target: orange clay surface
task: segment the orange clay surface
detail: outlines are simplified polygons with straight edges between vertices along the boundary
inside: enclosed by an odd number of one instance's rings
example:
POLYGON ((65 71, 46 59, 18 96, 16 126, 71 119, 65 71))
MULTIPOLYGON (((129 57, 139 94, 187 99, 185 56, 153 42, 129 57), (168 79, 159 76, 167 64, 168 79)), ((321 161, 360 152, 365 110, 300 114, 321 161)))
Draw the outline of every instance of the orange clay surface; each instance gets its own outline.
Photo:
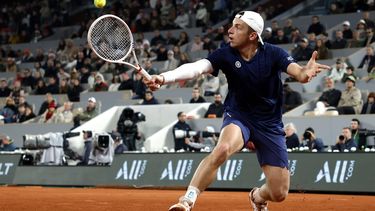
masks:
MULTIPOLYGON (((176 202, 180 195, 184 194, 184 190, 165 190, 143 189, 90 188, 72 188, 40 187, 36 186, 28 187, 19 186, 7 187, 0 187, 0 211, 14 210, 29 211, 56 211, 60 210, 67 211, 86 211, 90 210, 107 211, 123 210, 130 211, 164 211, 168 210, 169 206, 176 202)), ((269 203, 269 211, 289 210, 308 211, 312 210, 323 211, 333 210, 348 211, 361 210, 365 211, 375 210, 375 196, 347 195, 317 194, 291 193, 285 201, 281 203, 269 203)), ((251 211, 247 196, 248 192, 210 191, 206 191, 200 197, 193 211, 251 211)))

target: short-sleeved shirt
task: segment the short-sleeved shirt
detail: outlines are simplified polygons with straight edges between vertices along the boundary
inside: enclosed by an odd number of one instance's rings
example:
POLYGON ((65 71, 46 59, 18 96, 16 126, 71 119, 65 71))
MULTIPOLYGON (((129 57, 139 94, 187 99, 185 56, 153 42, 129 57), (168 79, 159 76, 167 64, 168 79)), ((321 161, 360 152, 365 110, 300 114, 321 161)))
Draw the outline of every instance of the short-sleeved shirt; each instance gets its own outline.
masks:
POLYGON ((282 108, 283 90, 281 76, 281 72, 286 72, 288 65, 294 62, 294 59, 285 51, 279 47, 266 43, 258 48, 255 56, 248 61, 244 60, 236 49, 229 46, 219 49, 210 54, 207 59, 209 60, 214 70, 212 74, 217 76, 220 69, 225 74, 228 82, 228 93, 224 103, 225 111, 235 115, 240 118, 244 118, 252 123, 252 125, 258 129, 272 130, 276 127, 282 130, 283 126, 282 121, 282 108))

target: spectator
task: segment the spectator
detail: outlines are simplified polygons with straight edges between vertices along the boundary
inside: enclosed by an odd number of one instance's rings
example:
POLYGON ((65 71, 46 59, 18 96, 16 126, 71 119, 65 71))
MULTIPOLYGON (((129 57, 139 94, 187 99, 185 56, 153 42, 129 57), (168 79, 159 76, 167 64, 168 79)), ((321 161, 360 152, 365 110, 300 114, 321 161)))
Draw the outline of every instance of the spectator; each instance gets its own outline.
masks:
POLYGON ((48 77, 48 85, 46 86, 46 90, 48 93, 55 94, 59 94, 59 86, 56 81, 56 78, 52 77, 48 77))
POLYGON ((375 92, 370 92, 367 98, 367 100, 364 104, 362 108, 361 114, 375 114, 375 92))
POLYGON ((59 94, 67 94, 69 89, 68 80, 69 79, 65 79, 65 78, 61 80, 59 86, 59 94))
POLYGON ((93 87, 95 92, 103 91, 107 91, 108 89, 108 85, 105 81, 103 75, 99 74, 98 73, 95 77, 95 82, 94 87, 93 87))
POLYGON ((156 30, 154 31, 154 35, 151 39, 150 43, 151 47, 155 47, 155 46, 167 44, 164 42, 166 41, 164 37, 161 34, 159 30, 156 30))
POLYGON ((23 104, 19 104, 21 105, 18 105, 18 110, 16 118, 16 122, 21 123, 25 121, 26 115, 26 108, 25 106, 27 105, 23 104))
POLYGON ((185 11, 183 7, 180 7, 178 13, 178 14, 175 20, 174 21, 175 25, 180 28, 183 29, 187 28, 188 27, 190 23, 189 16, 185 11))
POLYGON ((371 46, 372 43, 375 42, 374 29, 372 28, 367 28, 366 31, 366 37, 364 43, 364 47, 371 46))
POLYGON ((202 2, 200 2, 197 7, 195 19, 196 21, 196 27, 205 27, 208 21, 208 15, 209 15, 206 8, 205 4, 202 2))
POLYGON ((319 152, 325 151, 324 150, 324 144, 322 139, 321 138, 317 138, 313 128, 310 127, 306 129, 303 135, 303 146, 307 146, 308 147, 310 151, 315 150, 316 150, 319 152))
POLYGON ((272 28, 270 27, 266 27, 268 28, 265 28, 263 35, 263 41, 268 43, 275 44, 274 37, 273 39, 272 32, 272 28))
POLYGON ((294 28, 291 33, 290 40, 291 43, 299 43, 303 38, 303 36, 301 34, 299 29, 298 28, 294 28))
POLYGON ((344 21, 342 25, 343 27, 342 34, 343 32, 343 38, 347 40, 353 39, 353 32, 350 27, 350 22, 348 21, 344 21))
POLYGON ((164 66, 162 72, 166 72, 167 71, 172 70, 178 67, 178 63, 179 63, 177 59, 176 59, 173 51, 172 50, 168 50, 168 59, 164 62, 164 66))
POLYGON ((42 104, 39 110, 38 115, 42 115, 48 108, 51 103, 54 102, 56 103, 51 93, 46 93, 45 96, 45 100, 42 104))
POLYGON ((284 113, 289 111, 298 106, 302 104, 302 99, 301 94, 296 91, 292 90, 290 86, 286 83, 283 86, 284 95, 282 96, 284 97, 283 104, 283 111, 284 113))
POLYGON ((366 25, 367 25, 368 28, 370 28, 374 29, 375 27, 375 23, 370 17, 370 12, 368 11, 363 11, 362 16, 362 20, 364 20, 366 25))
POLYGON ((297 47, 292 50, 292 55, 296 60, 300 61, 304 61, 309 60, 313 52, 313 50, 309 47, 309 43, 307 39, 306 38, 302 38, 299 42, 297 47))
POLYGON ((325 27, 321 24, 318 16, 312 16, 312 23, 308 28, 307 32, 308 34, 311 33, 315 33, 316 36, 320 35, 321 33, 325 32, 325 27))
POLYGON ((278 30, 277 28, 276 36, 274 38, 274 44, 285 44, 289 43, 289 39, 288 38, 284 33, 283 29, 279 28, 278 30))
POLYGON ((165 40, 165 44, 168 45, 175 45, 177 44, 177 40, 173 35, 171 31, 167 31, 165 35, 166 35, 165 40))
POLYGON ((1 135, 0 138, 0 140, 2 140, 0 144, 0 151, 14 151, 16 150, 16 146, 15 148, 13 141, 9 136, 5 135, 1 135))
POLYGON ((178 47, 179 46, 182 46, 186 44, 190 41, 187 32, 183 31, 182 31, 179 36, 179 38, 177 42, 178 47))
POLYGON ((12 123, 16 122, 16 117, 18 110, 15 103, 14 99, 11 97, 7 97, 5 101, 5 105, 4 106, 0 111, 0 116, 3 116, 3 120, 6 125, 8 123, 12 123))
POLYGON ((120 74, 120 80, 121 82, 118 88, 118 90, 133 90, 134 86, 134 83, 133 78, 132 80, 127 72, 120 74))
POLYGON ((205 43, 203 43, 200 35, 195 35, 193 42, 191 45, 190 50, 191 52, 203 50, 203 44, 205 43))
POLYGON ((336 65, 332 67, 329 73, 328 77, 333 79, 336 82, 340 82, 342 79, 346 70, 347 64, 342 60, 344 59, 338 58, 336 61, 336 65))
MULTIPOLYGON (((362 19, 360 20, 359 20, 357 24, 355 32, 356 30, 359 34, 359 38, 362 42, 363 41, 366 39, 367 33, 366 35, 366 30, 367 26, 365 21, 362 19)), ((363 47, 362 45, 361 47, 363 47)))
POLYGON ((339 114, 356 114, 360 113, 362 107, 361 92, 358 88, 355 87, 355 78, 352 76, 348 76, 345 83, 346 84, 346 88, 342 93, 338 106, 338 110, 339 114))
POLYGON ((32 107, 30 105, 26 105, 25 108, 25 118, 23 118, 25 122, 26 121, 27 121, 36 117, 36 116, 33 111, 32 107))
POLYGON ((206 102, 204 98, 202 97, 200 93, 200 89, 196 87, 194 88, 193 89, 192 93, 192 97, 189 102, 190 103, 202 103, 206 102))
POLYGON ((334 88, 334 81, 332 78, 326 77, 325 80, 325 88, 322 94, 318 99, 318 101, 320 101, 324 103, 325 107, 332 107, 336 108, 338 105, 339 101, 341 97, 341 91, 337 89, 334 88))
POLYGON ((143 105, 152 105, 159 104, 158 100, 153 96, 153 92, 151 91, 146 91, 145 94, 142 104, 143 105))
POLYGON ((333 146, 333 150, 337 150, 341 152, 343 152, 346 150, 352 150, 352 148, 357 149, 357 145, 356 144, 352 138, 351 129, 348 127, 344 127, 341 134, 338 138, 335 145, 333 146))
POLYGON ((285 134, 286 140, 287 149, 294 149, 299 147, 300 145, 299 139, 297 133, 296 135, 297 131, 295 125, 292 123, 287 123, 284 127, 285 134))
POLYGON ((6 79, 5 78, 1 78, 0 81, 0 97, 6 97, 10 96, 11 90, 8 86, 8 83, 6 79))
POLYGON ((45 83, 43 79, 39 79, 37 82, 36 89, 35 87, 34 94, 37 95, 43 95, 47 93, 47 88, 45 83))
POLYGON ((217 47, 217 46, 208 35, 205 35, 203 39, 203 50, 206 50, 210 53, 216 49, 217 47))
POLYGON ((64 101, 63 107, 58 108, 56 114, 56 118, 54 119, 56 123, 73 123, 73 114, 72 109, 73 103, 66 101, 65 103, 64 101))
POLYGON ((292 18, 291 20, 290 18, 286 20, 285 23, 284 28, 283 26, 283 31, 286 37, 287 36, 289 39, 291 36, 292 31, 296 28, 293 25, 293 23, 292 18))
POLYGON ((173 127, 173 135, 174 139, 175 147, 174 146, 175 151, 182 150, 182 149, 186 151, 188 147, 187 146, 186 142, 190 141, 188 136, 179 137, 175 135, 177 130, 185 132, 191 131, 191 127, 186 123, 186 114, 183 112, 178 112, 177 117, 178 117, 178 121, 173 127))
POLYGON ((346 69, 346 71, 343 76, 341 82, 344 83, 345 83, 347 77, 352 76, 357 80, 358 78, 359 77, 355 76, 354 71, 354 67, 352 66, 347 66, 346 69))
POLYGON ((374 49, 370 46, 366 48, 366 54, 362 59, 360 65, 357 67, 369 73, 374 69, 375 63, 375 58, 374 49))
POLYGON ((204 116, 206 118, 221 118, 223 115, 224 111, 224 107, 222 101, 222 97, 220 93, 215 93, 214 98, 214 103, 211 103, 208 108, 204 116))
POLYGON ((354 117, 351 121, 350 126, 352 137, 352 138, 357 146, 358 146, 358 149, 363 150, 365 147, 366 149, 367 141, 367 136, 363 133, 360 132, 361 128, 361 124, 359 120, 355 118, 354 117))
POLYGON ((159 71, 155 68, 153 66, 152 60, 148 59, 147 58, 144 62, 144 69, 151 75, 158 74, 159 71))
POLYGON ((88 100, 88 102, 86 108, 83 112, 84 113, 79 114, 79 117, 80 121, 88 121, 93 118, 97 116, 99 113, 97 106, 97 102, 95 98, 94 97, 90 97, 88 100))
POLYGON ((347 47, 347 41, 343 36, 343 32, 341 30, 337 30, 335 33, 335 39, 331 42, 331 46, 330 49, 342 49, 347 47))
POLYGON ((48 105, 48 107, 46 111, 40 116, 39 123, 51 123, 55 122, 56 115, 56 111, 57 105, 55 102, 56 101, 51 101, 48 105))
POLYGON ((80 84, 80 80, 76 78, 72 78, 70 81, 70 84, 67 93, 69 101, 74 102, 79 102, 80 100, 80 94, 83 90, 82 86, 80 84))
POLYGON ((348 48, 356 48, 363 47, 365 44, 363 39, 360 39, 360 32, 358 31, 354 31, 353 33, 353 37, 350 41, 349 39, 348 46, 348 48))
POLYGON ((132 99, 143 99, 144 96, 146 91, 146 86, 142 81, 142 75, 140 74, 135 73, 135 76, 134 87, 132 99))
POLYGON ((328 59, 329 57, 329 50, 325 45, 324 41, 321 39, 317 39, 316 42, 315 50, 318 52, 318 58, 319 60, 328 59))

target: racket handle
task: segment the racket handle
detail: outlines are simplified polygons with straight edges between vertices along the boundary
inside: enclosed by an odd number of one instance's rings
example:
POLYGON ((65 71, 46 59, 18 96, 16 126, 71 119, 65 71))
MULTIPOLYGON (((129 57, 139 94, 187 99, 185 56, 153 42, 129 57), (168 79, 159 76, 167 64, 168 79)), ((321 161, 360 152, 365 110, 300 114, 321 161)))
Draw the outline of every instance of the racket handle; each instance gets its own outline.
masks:
POLYGON ((141 73, 147 80, 151 80, 151 78, 150 74, 148 74, 146 70, 145 70, 141 67, 140 66, 139 73, 141 73))

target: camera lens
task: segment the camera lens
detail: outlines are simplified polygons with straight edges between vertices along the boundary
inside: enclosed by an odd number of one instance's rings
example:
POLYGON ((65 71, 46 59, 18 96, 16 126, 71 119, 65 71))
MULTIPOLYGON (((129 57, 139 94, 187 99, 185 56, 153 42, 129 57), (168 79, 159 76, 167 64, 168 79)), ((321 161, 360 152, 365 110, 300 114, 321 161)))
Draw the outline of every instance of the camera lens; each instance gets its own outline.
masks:
POLYGON ((343 141, 344 139, 345 141, 345 137, 342 135, 340 135, 339 138, 339 140, 343 141))

